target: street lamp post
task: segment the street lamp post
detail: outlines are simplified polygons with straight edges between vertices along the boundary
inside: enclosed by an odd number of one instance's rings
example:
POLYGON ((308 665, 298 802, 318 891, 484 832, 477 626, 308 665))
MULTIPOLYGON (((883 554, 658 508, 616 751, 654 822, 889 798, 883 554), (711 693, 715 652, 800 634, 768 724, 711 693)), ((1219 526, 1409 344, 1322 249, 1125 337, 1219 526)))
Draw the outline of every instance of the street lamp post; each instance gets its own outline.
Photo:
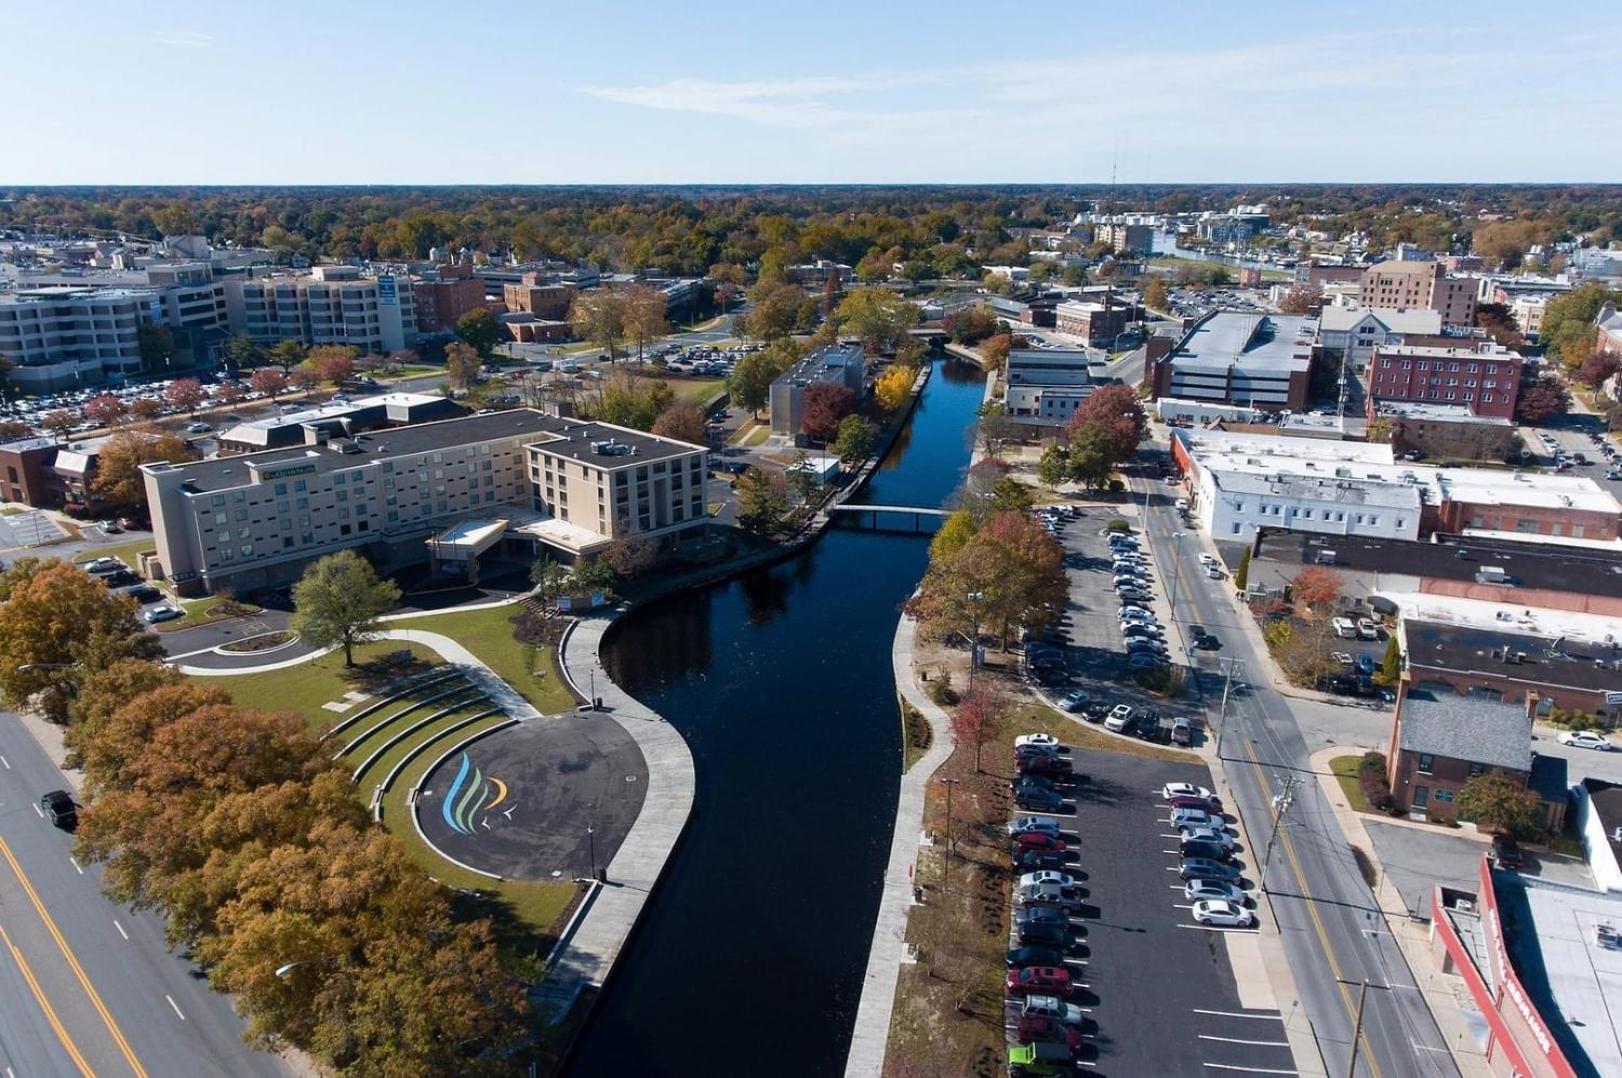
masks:
POLYGON ((971 603, 974 612, 972 620, 972 632, 970 640, 970 662, 968 680, 968 687, 971 692, 974 684, 974 677, 979 658, 980 618, 981 605, 985 593, 978 591, 968 593, 967 597, 971 603))
POLYGON ((951 804, 953 787, 962 780, 944 777, 940 780, 946 788, 947 801, 946 806, 947 826, 946 830, 947 834, 943 862, 942 890, 946 892, 949 888, 949 875, 953 841, 952 836, 952 815, 951 804))
POLYGON ((593 879, 600 881, 604 880, 604 875, 599 873, 595 854, 594 825, 588 824, 587 830, 589 854, 591 865, 591 874, 593 879))

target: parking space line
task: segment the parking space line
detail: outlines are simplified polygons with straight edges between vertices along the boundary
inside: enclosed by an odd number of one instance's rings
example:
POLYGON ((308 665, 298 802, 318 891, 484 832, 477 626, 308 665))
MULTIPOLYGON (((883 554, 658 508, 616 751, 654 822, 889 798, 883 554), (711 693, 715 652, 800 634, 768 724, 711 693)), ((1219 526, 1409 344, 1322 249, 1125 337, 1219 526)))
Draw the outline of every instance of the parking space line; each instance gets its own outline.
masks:
POLYGON ((1223 1017, 1244 1018, 1283 1022, 1283 1016, 1280 1014, 1233 1012, 1194 1008, 1192 1013, 1223 1017))
POLYGON ((1215 1069, 1260 1074, 1291 1075, 1298 1075, 1298 1071, 1291 1069, 1276 1069, 1202 1062, 1203 1067, 1215 1069))
POLYGON ((70 862, 78 873, 82 875, 84 871, 82 867, 73 855, 69 855, 70 862))
POLYGON ((10 770, 11 766, 8 759, 4 756, 0 754, 0 764, 3 764, 6 769, 10 770))
POLYGON ((42 819, 44 819, 44 814, 40 807, 37 803, 30 802, 37 815, 42 819))
POLYGON ((185 1021, 186 1017, 171 996, 166 993, 165 998, 180 1020, 185 1021))
POLYGON ((1288 1041, 1280 1042, 1231 1038, 1200 1034, 1197 1039, 1219 1042, 1255 1046, 1282 1047, 1289 1047, 1288 1041))
POLYGON ((118 920, 116 918, 112 920, 116 929, 124 940, 128 941, 129 937, 126 931, 118 920))
POLYGON ((1242 928, 1222 926, 1211 926, 1196 924, 1179 923, 1177 927, 1196 930, 1221 933, 1256 934, 1260 931, 1256 928, 1242 928))

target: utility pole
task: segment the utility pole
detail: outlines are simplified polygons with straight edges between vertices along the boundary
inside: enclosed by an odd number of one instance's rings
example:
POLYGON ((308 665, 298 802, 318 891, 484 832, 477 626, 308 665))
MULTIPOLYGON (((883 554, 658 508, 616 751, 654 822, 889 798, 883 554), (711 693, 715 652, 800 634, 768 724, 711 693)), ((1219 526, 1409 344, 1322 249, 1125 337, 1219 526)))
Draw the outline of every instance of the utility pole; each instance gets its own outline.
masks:
POLYGON ((1294 776, 1286 776, 1281 780, 1282 790, 1272 798, 1273 818, 1271 830, 1260 871, 1259 889, 1266 894, 1266 881, 1271 853, 1282 827, 1286 814, 1292 805, 1294 792, 1300 781, 1294 776))
MULTIPOLYGON (((1361 1040, 1361 1032, 1367 992, 1372 985, 1365 979, 1360 982, 1360 989, 1351 1044, 1351 1054, 1346 1074, 1348 1078, 1355 1078, 1356 1068, 1361 1040)), ((1373 987, 1390 992, 1390 985, 1373 985, 1373 987)), ((1348 985, 1354 982, 1340 979, 1339 984, 1348 985)))
POLYGON ((961 780, 943 777, 940 781, 946 788, 947 835, 943 861, 942 891, 948 891, 950 863, 952 855, 952 815, 951 804, 953 787, 961 780))
POLYGON ((1226 670, 1220 707, 1217 740, 1217 754, 1219 759, 1225 759, 1222 753, 1222 746, 1228 719, 1228 704, 1231 690, 1236 673, 1243 674, 1243 660, 1232 658, 1224 659, 1226 670))

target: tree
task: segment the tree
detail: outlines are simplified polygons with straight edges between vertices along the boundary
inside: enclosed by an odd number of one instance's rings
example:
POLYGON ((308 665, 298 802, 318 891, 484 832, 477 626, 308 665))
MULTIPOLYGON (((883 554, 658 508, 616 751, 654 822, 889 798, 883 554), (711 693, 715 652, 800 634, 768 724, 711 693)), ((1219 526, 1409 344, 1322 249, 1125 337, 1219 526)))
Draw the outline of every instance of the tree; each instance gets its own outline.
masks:
POLYGON ((874 450, 876 442, 876 430, 872 423, 857 415, 847 415, 840 421, 835 439, 829 449, 844 463, 851 464, 865 460, 874 450))
POLYGON ((639 535, 613 541, 601 554, 601 558, 612 570, 616 578, 623 580, 635 578, 653 566, 657 559, 657 546, 650 540, 639 535))
POLYGON ((1131 387, 1123 385, 1104 385, 1094 390, 1071 417, 1066 429, 1069 439, 1076 442, 1085 431, 1095 431, 1115 465, 1132 458, 1148 433, 1148 419, 1138 397, 1131 387))
MULTIPOLYGON (((976 772, 981 772, 981 756, 984 745, 994 738, 1000 728, 1008 704, 1000 691, 987 686, 983 680, 962 697, 950 717, 957 745, 973 746, 976 772)), ((978 640, 971 643, 971 663, 975 661, 974 651, 978 646, 978 640)))
POLYGON ((1247 589, 1248 581, 1248 574, 1251 562, 1251 551, 1248 546, 1241 554, 1240 562, 1233 576, 1233 584, 1238 591, 1243 592, 1247 589))
POLYGON ((10 710, 20 709, 32 697, 43 692, 44 713, 54 722, 66 721, 69 694, 87 672, 78 665, 93 647, 105 659, 127 656, 150 657, 161 652, 161 647, 138 619, 136 603, 130 597, 113 592, 79 568, 60 561, 26 558, 15 561, 0 577, 0 657, 0 698, 10 710))
POLYGON ((789 511, 786 482, 780 474, 751 466, 738 479, 736 484, 738 524, 745 530, 758 535, 770 533, 780 525, 789 511))
POLYGON ((160 323, 141 322, 137 327, 137 345, 143 369, 149 371, 156 369, 161 364, 167 365, 173 354, 174 346, 173 334, 169 327, 160 323))
POLYGON ((279 342, 270 349, 267 359, 273 363, 284 368, 292 368, 303 362, 307 355, 308 349, 301 341, 294 339, 286 339, 279 342))
POLYGON ((917 374, 916 367, 901 365, 894 365, 876 380, 873 393, 874 399, 880 408, 887 412, 895 412, 904 406, 911 393, 917 374))
POLYGON ((1329 610, 1341 594, 1341 583, 1339 577, 1330 570, 1316 566, 1307 566, 1295 575, 1290 584, 1291 599, 1298 608, 1307 608, 1320 613, 1329 610))
POLYGON ((1518 837, 1529 837, 1540 829, 1544 821, 1544 812, 1538 797, 1520 780, 1500 769, 1495 769, 1468 780, 1456 795, 1455 804, 1460 816, 1473 820, 1479 829, 1492 833, 1503 833, 1518 837))
POLYGON ((199 380, 192 378, 181 378, 172 381, 165 391, 165 398, 170 405, 194 414, 199 406, 208 398, 199 380))
POLYGON ((291 369, 288 373, 288 380, 295 389, 302 392, 309 392, 316 388, 323 380, 321 372, 311 363, 307 361, 291 369))
POLYGON ((999 324, 998 316, 985 304, 978 303, 947 314, 943 320, 943 329, 954 342, 966 345, 974 345, 998 332, 999 324))
POLYGON ((991 512, 995 513, 1016 512, 1025 513, 1034 505, 1034 493, 1030 487, 1012 476, 1006 476, 998 481, 992 491, 989 506, 991 512))
POLYGON ((1089 490, 1100 490, 1107 486, 1114 472, 1117 463, 1106 436, 1097 428, 1087 428, 1071 441, 1068 452, 1069 478, 1089 490))
POLYGON ((933 555, 918 594, 907 606, 938 638, 956 632, 972 637, 976 626, 995 627, 1004 647, 1016 627, 1039 628, 1055 624, 1068 599, 1068 583, 1063 564, 1063 551, 1058 542, 1023 512, 1004 512, 991 517, 954 552, 938 561, 933 555))
POLYGON ((757 415, 762 407, 768 403, 770 384, 800 358, 800 349, 791 339, 785 338, 766 349, 746 354, 737 361, 727 381, 727 386, 734 404, 757 415))
POLYGON ((618 360, 619 347, 627 333, 627 306, 622 294, 611 289, 599 288, 578 294, 573 302, 569 314, 569 320, 576 334, 604 349, 611 363, 618 360))
POLYGON ((306 362, 315 369, 321 379, 335 387, 340 386, 353 378, 358 350, 355 346, 337 345, 323 345, 311 349, 306 362))
POLYGON ((786 337, 802 324, 805 305, 810 301, 814 311, 815 303, 800 287, 784 283, 759 283, 748 293, 753 308, 739 319, 741 332, 762 341, 774 341, 786 337))
POLYGON ((262 367, 253 371, 248 380, 249 387, 254 391, 268 397, 274 402, 288 387, 288 376, 285 370, 277 367, 262 367))
POLYGON ((81 420, 71 412, 63 409, 57 409, 45 413, 40 419, 40 426, 60 439, 66 439, 78 425, 81 420))
POLYGON ((1565 414, 1570 406, 1571 400, 1569 390, 1554 375, 1544 374, 1531 383, 1522 387, 1515 408, 1517 422, 1532 425, 1539 424, 1557 415, 1565 414))
POLYGON ((1308 314, 1322 299, 1322 289, 1315 286, 1298 285, 1291 288, 1280 303, 1280 311, 1285 314, 1298 315, 1308 314))
POLYGON ((958 508, 948 515, 931 540, 929 554, 931 563, 946 562, 967 544, 979 528, 974 516, 967 508, 958 508))
POLYGON ((1387 643, 1382 660, 1378 680, 1385 685, 1392 686, 1397 684, 1401 676, 1401 662, 1402 658, 1400 646, 1396 634, 1390 634, 1387 639, 1387 643))
POLYGON ((1153 275, 1149 280, 1143 291, 1142 298, 1143 305, 1147 308, 1157 311, 1167 311, 1169 302, 1168 291, 1164 278, 1158 275, 1153 275))
POLYGON ((1066 452, 1063 446, 1051 445, 1042 451, 1041 459, 1036 462, 1036 477, 1042 481, 1043 485, 1051 487, 1059 487, 1070 481, 1070 454, 1066 452))
POLYGON ((814 383, 803 390, 803 408, 801 430, 812 439, 826 443, 834 439, 838 435, 840 422, 855 410, 857 402, 856 394, 849 388, 841 384, 829 383, 814 383))
POLYGON ((448 382, 457 390, 468 390, 478 382, 482 365, 479 353, 473 345, 462 341, 454 341, 445 346, 448 382))
POLYGON ((594 409, 597 417, 603 421, 640 430, 650 430, 658 416, 674 403, 674 392, 666 382, 643 377, 628 370, 618 370, 599 382, 600 398, 594 409))
POLYGON ((991 370, 1000 370, 1006 363, 1008 355, 1012 345, 1012 335, 1007 333, 1001 333, 987 339, 980 348, 981 355, 985 366, 991 370))
POLYGON ((636 347, 639 359, 643 358, 647 345, 671 332, 667 316, 668 303, 663 291, 646 285, 634 285, 624 291, 626 333, 636 347))
POLYGON ((148 431, 123 431, 113 435, 102 447, 96 472, 91 485, 96 497, 111 505, 128 507, 144 511, 147 507, 147 495, 141 465, 166 461, 177 463, 192 459, 192 454, 183 438, 171 432, 155 434, 148 431))
POLYGON ((473 308, 459 317, 455 326, 456 336, 463 342, 473 347, 480 356, 489 356, 502 336, 501 324, 489 310, 481 306, 473 308))
POLYGON ((32 428, 27 423, 20 420, 9 419, 0 421, 0 442, 7 442, 29 437, 32 432, 32 428))
POLYGON ((234 382, 227 382, 222 384, 214 391, 213 398, 214 402, 225 407, 232 407, 244 400, 244 391, 240 385, 234 382))
POLYGON ((1597 389, 1603 383, 1622 369, 1622 356, 1607 351, 1594 353, 1582 362, 1577 374, 1577 379, 1591 388, 1597 389))
POLYGON ((380 630, 379 618, 397 604, 401 595, 399 587, 392 581, 378 579, 372 565, 349 549, 322 558, 307 569, 293 591, 295 610, 289 626, 315 648, 343 645, 346 666, 354 667, 353 648, 356 643, 374 638, 380 630))
POLYGON ((128 415, 129 409, 123 400, 110 393, 103 393, 94 397, 83 406, 84 417, 98 426, 111 427, 124 420, 128 415))
POLYGON ((129 411, 131 418, 142 424, 148 424, 163 414, 163 404, 158 398, 149 396, 141 396, 130 402, 129 411))
POLYGON ((245 333, 238 333, 229 339, 224 346, 228 363, 236 370, 251 369, 264 361, 265 355, 264 349, 245 333))
POLYGON ((918 322, 920 315, 917 305, 889 288, 871 286, 854 289, 838 304, 837 313, 839 324, 859 338, 870 353, 895 352, 907 338, 909 329, 918 322))
POLYGON ((610 593, 615 583, 615 572, 611 564, 605 559, 599 558, 577 561, 572 568, 569 577, 569 589, 576 593, 610 593))
POLYGON ((671 405, 658 415, 652 424, 651 431, 655 435, 699 445, 706 444, 706 422, 704 413, 692 402, 679 402, 671 405))
POLYGON ((550 603, 554 601, 566 592, 569 573, 569 569, 548 555, 542 555, 531 566, 530 579, 535 588, 536 594, 543 602, 550 603))
POLYGON ((1550 299, 1546 307, 1539 334, 1539 342, 1564 362, 1575 365, 1591 352, 1596 333, 1594 321, 1606 301, 1622 304, 1622 291, 1607 290, 1600 282, 1588 282, 1566 293, 1550 299))

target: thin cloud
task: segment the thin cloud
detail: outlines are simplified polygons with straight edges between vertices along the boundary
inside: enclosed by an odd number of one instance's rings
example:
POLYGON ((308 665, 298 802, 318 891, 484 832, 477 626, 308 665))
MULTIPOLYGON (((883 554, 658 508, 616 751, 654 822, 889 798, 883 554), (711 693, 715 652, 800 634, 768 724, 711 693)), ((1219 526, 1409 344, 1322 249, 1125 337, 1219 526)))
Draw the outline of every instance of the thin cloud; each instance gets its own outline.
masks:
POLYGON ((209 48, 214 42, 214 36, 205 32, 185 30, 166 30, 149 33, 144 39, 147 43, 173 47, 198 49, 209 48))

